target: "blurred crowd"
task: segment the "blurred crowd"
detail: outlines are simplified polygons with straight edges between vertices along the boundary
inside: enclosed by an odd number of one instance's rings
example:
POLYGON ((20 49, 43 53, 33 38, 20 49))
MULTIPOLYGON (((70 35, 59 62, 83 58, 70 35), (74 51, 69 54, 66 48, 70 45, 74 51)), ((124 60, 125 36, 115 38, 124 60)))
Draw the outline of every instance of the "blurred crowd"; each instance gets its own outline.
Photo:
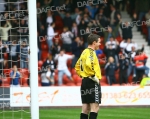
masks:
MULTIPOLYGON (((135 83, 141 80, 143 75, 148 77, 149 72, 149 68, 145 65, 147 61, 148 57, 144 50, 144 44, 141 48, 136 43, 132 41, 133 35, 132 28, 137 26, 138 30, 142 32, 142 25, 134 25, 129 22, 122 19, 121 11, 127 11, 130 15, 133 21, 138 21, 142 24, 142 20, 149 20, 150 16, 150 0, 144 0, 143 1, 137 0, 102 0, 102 2, 98 4, 94 5, 86 0, 37 0, 37 39, 31 39, 32 41, 37 40, 39 73, 39 80, 42 86, 57 85, 63 85, 64 75, 72 82, 75 80, 73 76, 75 74, 74 69, 75 64, 83 50, 87 47, 87 38, 89 34, 94 33, 98 34, 101 39, 101 44, 100 49, 96 51, 97 56, 102 70, 102 75, 106 77, 108 85, 112 85, 117 83, 120 85, 129 83, 129 77, 133 76, 132 77, 132 81, 135 83), (61 5, 65 8, 61 10, 51 10, 49 9, 53 7, 55 9, 59 8, 61 5), (120 75, 116 79, 116 73, 120 75), (84 2, 89 4, 83 5, 84 2)), ((0 53, 1 51, 0 60, 0 73, 3 74, 3 69, 8 69, 14 67, 10 75, 11 79, 15 79, 16 76, 16 83, 15 80, 11 80, 11 85, 19 85, 19 77, 21 77, 19 70, 24 69, 29 69, 29 54, 30 56, 29 39, 28 17, 27 0, 12 0, 11 2, 8 0, 1 0, 0 2, 5 4, 0 4, 0 18, 1 22, 0 31, 0 53), (10 11, 13 11, 13 13, 10 16, 10 11)), ((150 45, 150 22, 147 26, 147 37, 148 45, 150 45)), ((28 86, 29 84, 29 80, 27 80, 28 86)))

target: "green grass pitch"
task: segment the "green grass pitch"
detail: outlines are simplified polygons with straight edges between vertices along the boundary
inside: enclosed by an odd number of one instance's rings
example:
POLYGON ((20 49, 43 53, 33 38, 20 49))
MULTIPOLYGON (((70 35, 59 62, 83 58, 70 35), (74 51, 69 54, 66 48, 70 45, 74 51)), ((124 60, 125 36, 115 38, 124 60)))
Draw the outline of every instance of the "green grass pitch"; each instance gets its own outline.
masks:
MULTIPOLYGON (((102 107, 99 112, 98 117, 97 119, 150 119, 150 107, 136 107, 134 108, 128 107, 120 108, 122 107, 108 108, 110 107, 106 108, 102 107)), ((49 108, 45 109, 44 108, 40 109, 40 118, 38 119, 80 119, 79 117, 81 110, 80 108, 52 108, 54 109, 49 108)), ((15 112, 13 113, 8 111, 12 111, 10 110, 5 111, 7 112, 1 113, 2 110, 0 110, 0 119, 31 119, 30 114, 23 111, 15 112)), ((29 113, 29 110, 25 110, 28 111, 29 113)), ((16 111, 18 110, 13 110, 16 111)))

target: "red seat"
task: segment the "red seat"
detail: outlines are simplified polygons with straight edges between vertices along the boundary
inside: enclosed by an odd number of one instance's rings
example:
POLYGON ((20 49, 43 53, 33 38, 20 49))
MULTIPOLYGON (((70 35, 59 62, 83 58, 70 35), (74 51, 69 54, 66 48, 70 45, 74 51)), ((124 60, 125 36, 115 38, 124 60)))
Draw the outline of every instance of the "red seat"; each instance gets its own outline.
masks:
POLYGON ((23 85, 27 83, 28 78, 26 78, 22 77, 22 79, 21 77, 19 81, 21 85, 23 85))
POLYGON ((72 61, 70 58, 67 62, 67 66, 69 67, 70 65, 71 67, 72 61))
POLYGON ((120 86, 120 84, 112 84, 112 86, 120 86))
POLYGON ((2 84, 0 87, 10 87, 10 84, 2 84))
POLYGON ((38 61, 38 67, 42 67, 43 63, 43 61, 38 61))
POLYGON ((76 86, 81 86, 81 83, 77 83, 76 86))
POLYGON ((63 75, 63 84, 66 84, 72 82, 66 75, 63 75))
POLYGON ((77 84, 82 82, 82 78, 81 78, 76 74, 74 74, 73 77, 74 83, 77 84))
POLYGON ((41 44, 41 48, 42 52, 43 50, 48 51, 48 45, 46 44, 41 44))
POLYGON ((105 44, 102 44, 98 47, 102 50, 103 50, 105 46, 103 45, 105 44))
POLYGON ((55 85, 58 85, 58 74, 56 74, 54 75, 55 85))
POLYGON ((106 62, 106 60, 102 60, 100 59, 99 63, 101 64, 99 65, 104 65, 106 62))
POLYGON ((118 84, 119 82, 119 73, 115 73, 115 77, 118 84))
POLYGON ((8 57, 8 53, 4 53, 4 59, 6 59, 7 61, 8 57))
POLYGON ((4 77, 6 78, 2 78, 2 84, 10 84, 11 80, 10 82, 10 78, 4 77))
POLYGON ((102 76, 102 80, 101 78, 100 83, 107 83, 107 79, 106 76, 102 76))
POLYGON ((99 54, 98 56, 101 60, 102 59, 106 57, 104 53, 103 54, 99 54))
POLYGON ((41 60, 46 60, 47 56, 48 58, 49 53, 46 51, 42 51, 41 56, 41 60))
POLYGON ((5 76, 9 77, 10 75, 11 69, 4 69, 3 72, 5 76))
POLYGON ((56 76, 57 73, 58 75, 58 70, 57 69, 54 71, 56 76))
POLYGON ((109 84, 104 82, 103 82, 99 84, 101 84, 101 86, 109 86, 109 84))
POLYGON ((73 70, 72 68, 71 73, 72 75, 77 74, 74 68, 73 70))
POLYGON ((132 83, 133 76, 131 74, 128 78, 128 82, 131 83, 132 83))
POLYGON ((77 86, 73 83, 70 82, 65 85, 69 86, 77 86))
POLYGON ((20 69, 19 72, 20 72, 22 77, 27 78, 29 77, 29 73, 28 69, 20 69))
POLYGON ((21 86, 23 87, 28 87, 30 86, 26 83, 21 86))

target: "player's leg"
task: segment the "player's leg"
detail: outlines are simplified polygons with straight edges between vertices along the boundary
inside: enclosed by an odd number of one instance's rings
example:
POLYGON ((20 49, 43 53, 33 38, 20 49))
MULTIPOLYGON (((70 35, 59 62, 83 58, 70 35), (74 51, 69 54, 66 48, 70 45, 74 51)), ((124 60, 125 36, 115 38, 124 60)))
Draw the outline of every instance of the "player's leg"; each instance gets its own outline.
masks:
POLYGON ((87 94, 88 96, 87 92, 88 88, 87 85, 87 82, 88 84, 87 79, 84 78, 83 80, 82 78, 82 82, 80 91, 81 95, 82 107, 82 111, 80 115, 80 119, 88 119, 88 115, 90 111, 90 106, 88 102, 88 99, 87 94))
POLYGON ((92 103, 90 103, 90 109, 91 107, 89 119, 97 119, 97 117, 99 109, 99 105, 101 102, 101 86, 99 84, 95 83, 95 85, 94 92, 93 90, 91 97, 92 95, 91 100, 92 103))
POLYGON ((82 111, 80 115, 80 119, 88 119, 88 115, 90 111, 90 104, 82 104, 82 111))
POLYGON ((90 109, 91 107, 89 119, 97 119, 97 117, 99 109, 99 103, 90 103, 90 109))

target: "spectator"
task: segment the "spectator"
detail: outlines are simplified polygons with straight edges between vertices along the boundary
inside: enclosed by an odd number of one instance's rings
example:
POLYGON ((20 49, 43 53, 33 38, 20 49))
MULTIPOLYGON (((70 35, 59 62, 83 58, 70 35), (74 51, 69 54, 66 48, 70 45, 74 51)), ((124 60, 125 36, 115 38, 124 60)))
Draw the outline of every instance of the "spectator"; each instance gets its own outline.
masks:
POLYGON ((74 22, 72 26, 72 33, 74 34, 74 38, 75 38, 80 35, 79 34, 79 33, 77 24, 74 22))
POLYGON ((110 19, 110 24, 113 30, 114 30, 114 29, 118 24, 120 20, 119 21, 118 15, 120 15, 120 12, 115 10, 117 9, 112 5, 110 5, 111 12, 110 19))
POLYGON ((4 53, 5 53, 9 52, 9 49, 7 45, 6 44, 4 45, 2 44, 2 40, 0 40, 0 74, 3 74, 4 64, 4 53))
MULTIPOLYGON (((128 78, 133 71, 133 78, 137 77, 136 76, 136 72, 135 65, 134 58, 136 54, 136 52, 137 52, 134 46, 132 46, 132 48, 131 52, 130 52, 127 54, 126 55, 127 59, 128 57, 129 63, 127 74, 127 76, 128 78)), ((138 50, 138 51, 143 52, 144 51, 144 47, 143 45, 142 49, 138 50)))
POLYGON ((72 6, 73 8, 72 1, 73 0, 65 0, 65 11, 71 13, 72 11, 72 6))
POLYGON ((79 8, 75 8, 75 12, 71 15, 73 21, 76 21, 77 20, 77 16, 80 15, 81 11, 80 12, 79 8))
POLYGON ((131 41, 131 39, 127 39, 127 41, 123 40, 120 44, 120 48, 123 48, 124 50, 127 54, 131 52, 132 48, 132 47, 136 47, 134 48, 137 49, 137 44, 131 41))
POLYGON ((148 57, 145 53, 141 53, 139 52, 138 51, 137 56, 134 57, 135 64, 136 68, 136 70, 144 70, 146 75, 148 76, 149 72, 149 67, 145 66, 146 61, 148 58, 148 57))
MULTIPOLYGON (((150 1, 148 0, 140 1, 142 0, 136 0, 137 7, 136 5, 137 12, 138 10, 139 12, 139 16, 138 14, 139 18, 138 18, 140 21, 142 25, 142 20, 146 13, 150 7, 150 1)), ((140 27, 137 28, 139 28, 138 31, 141 31, 141 24, 140 27)))
POLYGON ((5 24, 4 23, 3 27, 0 27, 1 33, 1 40, 4 42, 2 43, 7 43, 8 39, 9 35, 8 37, 8 32, 11 28, 12 27, 9 21, 7 20, 5 24))
POLYGON ((102 26, 98 20, 97 23, 98 24, 100 29, 102 29, 102 31, 104 34, 104 42, 105 44, 108 40, 109 41, 110 38, 113 37, 115 38, 118 31, 119 26, 119 22, 118 25, 113 29, 110 27, 109 26, 105 28, 106 27, 102 27, 102 26), (104 30, 103 31, 103 29, 104 29, 104 30))
POLYGON ((48 24, 52 24, 54 22, 53 19, 52 13, 51 10, 48 10, 47 13, 46 23, 48 24))
POLYGON ((102 54, 103 54, 103 51, 101 49, 97 49, 99 50, 96 50, 96 53, 97 57, 102 54))
POLYGON ((85 7, 88 9, 88 10, 91 18, 94 19, 95 17, 95 15, 97 11, 99 6, 97 5, 95 6, 91 4, 93 3, 89 3, 89 5, 85 7))
POLYGON ((52 55, 54 58, 57 53, 58 55, 61 49, 61 45, 60 47, 59 40, 57 39, 55 39, 54 44, 52 46, 52 55))
POLYGON ((11 80, 11 87, 20 87, 19 81, 21 76, 19 71, 17 70, 17 66, 15 65, 14 64, 13 69, 10 74, 11 80))
POLYGON ((20 41, 24 41, 28 42, 28 37, 29 33, 28 29, 28 25, 27 25, 25 20, 23 18, 20 23, 20 25, 17 31, 18 31, 18 39, 20 39, 20 41))
POLYGON ((83 18, 84 22, 88 24, 91 20, 91 19, 88 14, 89 13, 85 13, 84 15, 83 13, 83 18))
POLYGON ((150 78, 146 76, 148 75, 144 74, 143 77, 143 79, 141 81, 140 86, 143 86, 141 87, 146 86, 150 86, 150 78))
POLYGON ((99 23, 103 26, 101 27, 106 27, 107 25, 107 19, 105 15, 103 13, 104 11, 102 7, 99 11, 100 12, 96 15, 95 20, 98 21, 99 21, 99 23))
POLYGON ((51 53, 51 51, 53 43, 53 37, 58 34, 54 32, 55 23, 50 24, 52 25, 48 25, 47 32, 47 42, 49 49, 49 53, 51 53))
POLYGON ((75 36, 72 34, 73 33, 69 31, 68 27, 64 27, 63 29, 63 33, 61 35, 63 43, 63 47, 62 45, 63 49, 65 49, 66 52, 71 52, 71 50, 72 38, 75 36))
POLYGON ((66 15, 63 20, 64 26, 68 27, 69 30, 71 30, 72 25, 73 21, 71 17, 69 12, 67 12, 66 15))
POLYGON ((58 73, 58 85, 62 85, 62 79, 64 74, 66 74, 69 79, 73 81, 73 79, 72 79, 70 71, 68 70, 67 63, 68 58, 69 59, 73 59, 74 57, 74 55, 69 55, 65 54, 65 52, 66 51, 62 50, 61 49, 60 54, 56 55, 55 60, 59 61, 58 62, 58 67, 57 65, 58 73))
POLYGON ((72 61, 72 67, 73 69, 75 65, 81 54, 83 49, 84 49, 84 42, 78 37, 76 37, 74 42, 72 44, 72 54, 76 55, 75 56, 72 61))
POLYGON ((47 68, 47 71, 43 72, 41 75, 41 82, 42 86, 47 86, 54 85, 54 80, 50 78, 51 74, 51 71, 49 65, 47 68))
POLYGON ((56 68, 56 64, 54 60, 53 59, 52 55, 49 55, 46 61, 44 62, 42 67, 44 67, 44 69, 48 67, 50 68, 51 73, 50 77, 53 81, 54 79, 54 72, 56 68))
POLYGON ((107 80, 109 85, 112 85, 112 83, 116 83, 115 72, 118 68, 118 67, 114 62, 114 58, 113 57, 109 57, 108 62, 105 66, 105 68, 104 68, 106 72, 106 74, 107 80))
POLYGON ((112 47, 112 49, 116 49, 119 44, 119 43, 116 39, 114 40, 115 39, 111 36, 109 40, 109 41, 106 42, 106 44, 107 48, 110 44, 112 47))
POLYGON ((19 45, 15 44, 17 43, 15 39, 13 42, 12 40, 12 44, 9 45, 9 59, 8 57, 9 61, 9 68, 12 68, 13 65, 16 65, 18 68, 18 56, 20 52, 20 50, 19 45))
POLYGON ((129 63, 128 59, 126 59, 126 55, 125 54, 121 54, 119 60, 119 76, 120 84, 121 86, 123 82, 124 83, 127 84, 128 82, 127 71, 129 63))
POLYGON ((120 51, 119 44, 120 43, 116 42, 116 49, 115 47, 114 49, 112 44, 106 44, 106 45, 103 51, 104 51, 104 55, 105 54, 108 61, 109 57, 113 57, 114 60, 115 58, 115 63, 118 63, 118 58, 117 53, 118 55, 120 51))
POLYGON ((121 26, 120 24, 122 31, 122 35, 124 40, 131 39, 132 39, 133 35, 132 34, 132 28, 134 27, 133 24, 131 24, 127 22, 123 23, 121 23, 121 26))
POLYGON ((20 57, 20 67, 23 68, 28 68, 28 47, 26 43, 26 41, 23 41, 21 45, 20 52, 21 50, 20 54, 21 52, 20 57))
MULTIPOLYGON (((148 32, 148 44, 150 47, 150 22, 147 22, 146 21, 148 32)), ((150 17, 150 9, 149 9, 148 13, 146 13, 145 17, 147 21, 149 21, 150 17)))

